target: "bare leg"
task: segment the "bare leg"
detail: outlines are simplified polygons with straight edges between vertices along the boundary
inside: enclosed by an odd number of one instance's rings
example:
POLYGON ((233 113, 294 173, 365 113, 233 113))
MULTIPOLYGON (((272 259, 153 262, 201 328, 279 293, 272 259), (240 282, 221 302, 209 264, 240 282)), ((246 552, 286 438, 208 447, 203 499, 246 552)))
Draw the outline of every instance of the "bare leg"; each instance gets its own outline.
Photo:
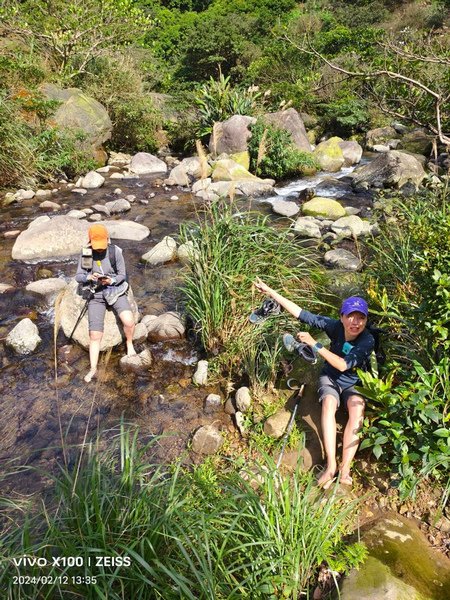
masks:
POLYGON ((340 469, 341 477, 340 482, 347 485, 352 485, 352 480, 350 474, 351 465, 357 450, 360 440, 358 434, 361 429, 363 421, 365 403, 363 398, 357 395, 353 395, 348 398, 347 404, 349 416, 344 432, 343 441, 343 452, 342 463, 340 469))
POLYGON ((85 382, 89 383, 96 374, 100 350, 100 346, 101 340, 103 336, 103 332, 99 331, 89 331, 90 341, 89 347, 90 365, 90 370, 84 378, 85 382))
POLYGON ((123 310, 119 315, 120 318, 123 325, 125 336, 126 337, 127 355, 131 356, 136 354, 133 344, 133 338, 135 327, 134 318, 133 313, 129 310, 123 310))
POLYGON ((323 442, 327 461, 327 465, 318 480, 318 484, 326 489, 331 483, 335 477, 336 469, 336 412, 338 404, 337 399, 331 395, 327 395, 322 401, 321 423, 322 427, 323 442))

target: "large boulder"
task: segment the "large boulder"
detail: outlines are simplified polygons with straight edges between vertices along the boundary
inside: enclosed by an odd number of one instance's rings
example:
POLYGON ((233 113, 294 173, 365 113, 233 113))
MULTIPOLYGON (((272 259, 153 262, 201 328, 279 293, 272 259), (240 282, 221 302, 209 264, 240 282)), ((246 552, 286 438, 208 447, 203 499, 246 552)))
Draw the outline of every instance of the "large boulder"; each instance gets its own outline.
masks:
POLYGON ((343 153, 344 159, 344 167, 348 167, 360 162, 362 156, 363 150, 361 146, 358 142, 354 141, 342 141, 337 143, 341 149, 343 153))
POLYGON ((48 83, 42 85, 40 89, 47 99, 56 100, 62 103, 51 118, 58 128, 71 130, 76 129, 81 130, 86 134, 87 140, 92 150, 94 157, 104 159, 102 148, 102 144, 110 138, 113 126, 106 109, 99 102, 83 93, 80 89, 74 88, 70 88, 62 89, 54 84, 48 83))
POLYGON ((216 123, 210 138, 209 145, 209 150, 213 156, 217 156, 223 153, 230 154, 242 152, 247 150, 248 139, 252 136, 248 125, 255 123, 256 118, 242 115, 235 115, 225 121, 216 123))
MULTIPOLYGON (((65 216, 57 216, 50 219, 46 217, 38 218, 16 238, 12 251, 12 258, 16 260, 31 261, 65 259, 79 254, 82 246, 88 243, 87 233, 90 225, 85 221, 65 216)), ((108 230, 110 237, 114 239, 122 239, 141 240, 149 235, 149 229, 143 225, 130 221, 112 221, 106 222, 100 221, 108 230)))
POLYGON ((273 113, 264 114, 264 120, 269 123, 280 129, 288 131, 291 135, 295 147, 303 151, 311 152, 312 148, 308 138, 304 123, 299 113, 294 108, 290 108, 286 110, 273 113))
POLYGON ((335 136, 317 145, 313 152, 322 170, 331 172, 335 172, 339 171, 345 162, 343 151, 340 145, 340 143, 344 141, 340 138, 335 136))
POLYGON ((139 175, 162 173, 167 173, 167 164, 156 156, 145 152, 139 152, 132 157, 129 168, 131 173, 139 175))
POLYGON ((352 238, 370 235, 374 229, 374 228, 369 222, 362 219, 356 215, 352 215, 340 218, 333 223, 331 227, 331 230, 341 236, 352 238))
POLYGON ((327 251, 324 256, 324 261, 326 265, 332 268, 341 269, 348 271, 358 271, 362 268, 362 264, 361 260, 348 250, 341 248, 331 250, 327 251))
MULTIPOLYGON (((75 325, 85 305, 86 300, 78 294, 78 285, 76 281, 72 280, 62 293, 58 311, 60 318, 60 323, 64 333, 68 337, 73 333, 72 339, 85 348, 89 348, 89 340, 88 317, 86 312, 75 329, 75 325)), ((116 316, 113 310, 107 310, 105 315, 104 328, 104 334, 101 343, 100 351, 102 351, 120 344, 124 339, 122 327, 120 323, 120 319, 116 316)), ((129 288, 128 297, 134 317, 136 323, 139 319, 138 309, 131 288, 129 288)))
POLYGON ((366 134, 366 145, 367 149, 372 150, 374 146, 379 145, 384 145, 391 139, 397 137, 397 133, 395 129, 391 126, 387 126, 369 130, 366 134))
POLYGON ((46 300, 49 304, 53 300, 58 293, 67 286, 67 282, 64 279, 51 277, 49 278, 41 279, 28 284, 25 289, 29 291, 33 292, 45 297, 46 300))
POLYGON ((414 156, 394 150, 382 154, 366 165, 358 168, 348 176, 352 178, 354 187, 365 186, 380 188, 385 187, 402 187, 405 183, 410 182, 414 184, 416 188, 420 185, 426 174, 420 162, 414 156))
POLYGON ((432 149, 433 137, 429 133, 422 129, 414 129, 414 130, 404 135, 401 140, 399 148, 406 150, 411 153, 414 154, 429 156, 432 149))
POLYGON ((333 220, 336 220, 342 217, 346 216, 346 211, 340 203, 333 199, 320 197, 315 197, 303 204, 302 209, 303 214, 307 216, 318 217, 322 217, 333 220))
POLYGON ((175 258, 177 254, 177 244, 175 240, 169 236, 165 236, 162 241, 158 243, 141 257, 143 261, 153 266, 169 262, 175 258))
POLYGON ((32 353, 41 341, 38 328, 28 317, 20 321, 9 333, 6 338, 6 345, 10 346, 17 354, 26 355, 32 353))

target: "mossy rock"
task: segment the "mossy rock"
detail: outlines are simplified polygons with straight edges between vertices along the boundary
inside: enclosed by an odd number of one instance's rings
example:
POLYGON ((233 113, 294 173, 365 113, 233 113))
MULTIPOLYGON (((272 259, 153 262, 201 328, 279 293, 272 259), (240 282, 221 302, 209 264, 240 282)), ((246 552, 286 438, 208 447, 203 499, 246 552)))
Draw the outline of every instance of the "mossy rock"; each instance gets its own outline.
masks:
POLYGON ((254 180, 259 179, 241 165, 230 159, 223 159, 218 161, 217 161, 213 167, 212 178, 213 181, 231 181, 254 180))
POLYGON ((244 152, 235 153, 231 154, 230 157, 233 161, 245 168, 248 171, 250 167, 250 155, 248 151, 242 151, 244 152))
POLYGON ((316 217, 322 217, 333 220, 336 220, 342 217, 346 216, 346 212, 340 203, 333 199, 320 197, 316 197, 302 205, 302 211, 304 215, 316 217))
POLYGON ((345 161, 342 149, 339 145, 339 142, 343 142, 342 138, 335 136, 321 143, 315 148, 313 152, 320 165, 323 170, 333 172, 339 171, 343 165, 345 161))

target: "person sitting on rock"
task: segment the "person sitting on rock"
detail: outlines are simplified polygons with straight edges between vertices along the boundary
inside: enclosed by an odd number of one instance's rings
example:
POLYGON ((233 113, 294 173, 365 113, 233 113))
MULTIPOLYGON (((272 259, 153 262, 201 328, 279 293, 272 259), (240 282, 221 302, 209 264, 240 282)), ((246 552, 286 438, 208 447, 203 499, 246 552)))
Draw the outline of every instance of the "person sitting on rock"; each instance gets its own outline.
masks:
POLYGON ((117 246, 110 244, 109 236, 106 227, 100 224, 94 224, 88 230, 89 242, 86 255, 84 257, 85 248, 79 259, 75 280, 79 283, 89 285, 91 294, 88 303, 89 343, 90 370, 84 378, 87 383, 96 375, 102 337, 104 329, 104 321, 106 309, 111 307, 119 317, 123 325, 125 335, 128 356, 136 354, 133 344, 133 336, 135 327, 134 318, 126 293, 126 270, 122 250, 117 246))
MULTIPOLYGON (((254 284, 257 289, 277 302, 286 310, 300 321, 324 331, 331 340, 330 350, 326 348, 309 333, 304 331, 297 334, 297 338, 304 344, 308 344, 316 354, 321 356, 325 362, 319 380, 319 400, 322 404, 321 420, 323 440, 327 463, 318 480, 318 484, 326 489, 334 480, 337 474, 336 445, 336 412, 342 400, 348 412, 348 419, 344 432, 342 461, 340 467, 340 484, 352 485, 352 479, 350 475, 351 465, 359 444, 359 433, 363 423, 365 401, 361 394, 353 387, 361 384, 356 372, 358 368, 366 369, 375 344, 374 336, 366 329, 368 314, 368 306, 365 300, 359 297, 350 297, 343 301, 338 319, 317 315, 301 308, 272 289, 258 277, 254 284)), ((283 339, 284 346, 290 351, 296 351, 296 345, 301 345, 289 334, 284 334, 283 339)))

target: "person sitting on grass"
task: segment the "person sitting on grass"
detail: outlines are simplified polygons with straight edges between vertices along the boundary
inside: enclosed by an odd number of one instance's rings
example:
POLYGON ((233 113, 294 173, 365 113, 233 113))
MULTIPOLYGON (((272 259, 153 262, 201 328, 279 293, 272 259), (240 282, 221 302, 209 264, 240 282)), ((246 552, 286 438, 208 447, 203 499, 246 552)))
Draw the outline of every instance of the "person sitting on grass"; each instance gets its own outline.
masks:
MULTIPOLYGON (((353 387, 361 383, 356 372, 358 368, 366 369, 375 344, 374 336, 366 329, 368 314, 368 306, 366 301, 359 297, 350 297, 343 301, 338 319, 317 315, 301 308, 272 289, 258 277, 254 283, 257 290, 265 294, 277 302, 298 320, 325 332, 331 340, 330 349, 325 348, 322 344, 316 341, 310 333, 302 331, 296 335, 299 341, 312 347, 315 353, 323 358, 325 363, 319 378, 319 400, 322 404, 321 420, 323 440, 327 463, 318 480, 318 484, 326 489, 331 485, 337 475, 336 444, 336 412, 342 400, 348 412, 348 420, 344 431, 342 460, 339 470, 341 484, 352 485, 352 479, 350 475, 351 465, 359 444, 359 433, 361 429, 364 415, 365 399, 353 387)), ((292 353, 300 345, 291 334, 284 334, 283 339, 284 346, 292 353)))

